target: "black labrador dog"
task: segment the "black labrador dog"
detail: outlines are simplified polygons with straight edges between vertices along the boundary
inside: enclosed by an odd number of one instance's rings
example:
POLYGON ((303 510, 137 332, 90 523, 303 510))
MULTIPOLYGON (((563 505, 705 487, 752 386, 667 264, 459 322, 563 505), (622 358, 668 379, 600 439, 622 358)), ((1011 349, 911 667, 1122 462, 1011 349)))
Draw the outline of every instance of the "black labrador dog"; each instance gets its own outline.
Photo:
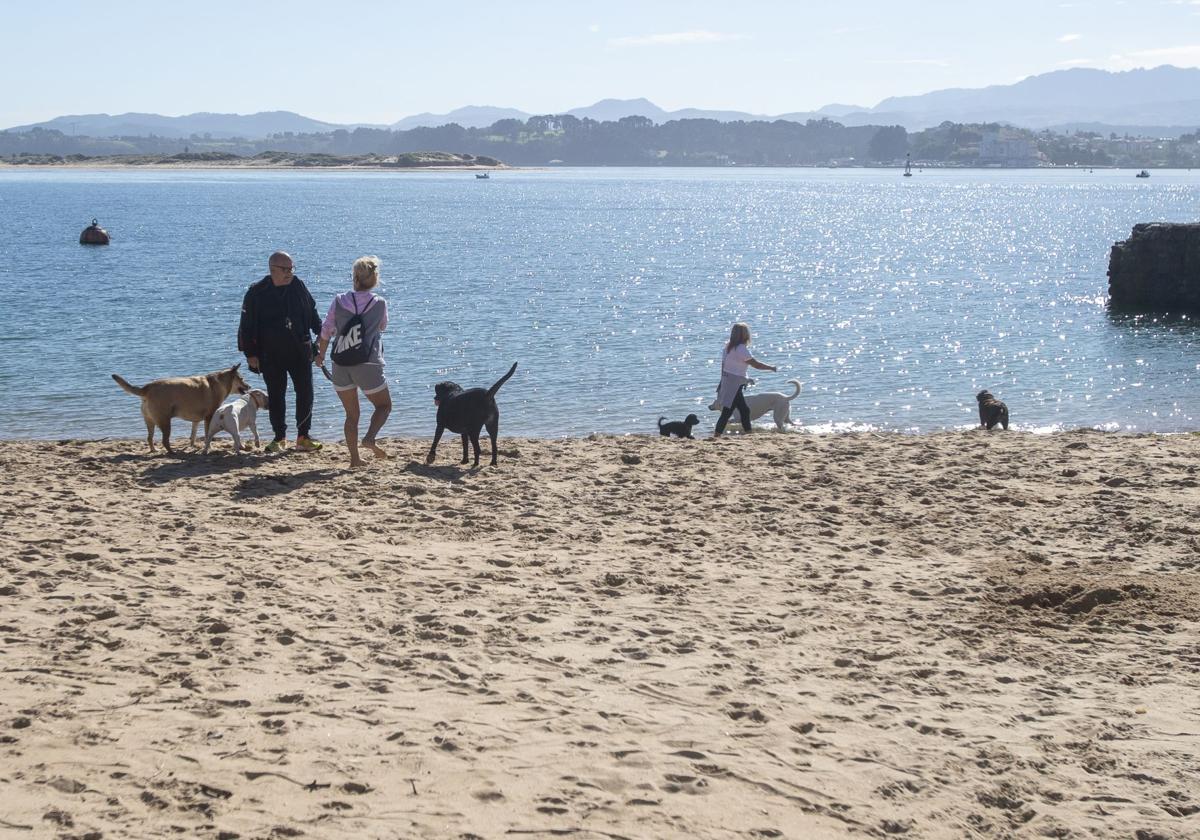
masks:
POLYGON ((660 417, 658 421, 658 428, 661 436, 668 437, 672 435, 682 438, 694 439, 691 430, 693 426, 698 425, 700 421, 695 414, 690 414, 682 421, 676 421, 664 423, 665 417, 660 417))
POLYGON ((1009 413, 1006 404, 996 398, 988 391, 984 390, 977 394, 976 398, 979 404, 980 424, 988 430, 992 429, 999 423, 1005 431, 1009 425, 1009 413))
POLYGON ((443 432, 447 429, 462 436, 462 463, 468 463, 468 439, 472 445, 474 453, 474 466, 478 466, 480 454, 479 435, 482 428, 486 427, 491 441, 491 465, 496 466, 499 411, 494 397, 499 389, 514 373, 518 366, 515 362, 507 373, 488 389, 474 388, 465 391, 454 382, 444 381, 436 384, 434 400, 437 409, 435 437, 425 463, 430 464, 434 462, 437 447, 443 432))

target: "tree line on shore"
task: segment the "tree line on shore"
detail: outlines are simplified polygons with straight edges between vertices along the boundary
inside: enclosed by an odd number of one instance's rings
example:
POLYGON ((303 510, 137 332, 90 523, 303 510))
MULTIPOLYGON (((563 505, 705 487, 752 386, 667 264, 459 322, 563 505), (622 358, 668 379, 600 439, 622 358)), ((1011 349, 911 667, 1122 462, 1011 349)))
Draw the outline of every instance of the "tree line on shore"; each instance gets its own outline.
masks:
POLYGON ((402 131, 364 128, 309 134, 287 132, 259 139, 225 138, 197 135, 184 139, 152 136, 101 138, 68 135, 58 130, 0 131, 0 156, 13 163, 77 156, 163 155, 252 157, 267 152, 338 156, 401 155, 438 150, 496 159, 512 165, 729 166, 893 165, 910 155, 914 161, 934 165, 973 165, 1026 166, 1045 165, 1183 167, 1200 166, 1200 131, 1173 139, 1144 138, 1087 132, 1061 133, 1018 129, 994 123, 974 124, 945 123, 916 133, 899 126, 846 126, 828 119, 793 122, 781 120, 724 122, 708 119, 686 119, 657 124, 648 118, 635 116, 604 122, 564 115, 502 120, 484 128, 465 128, 456 124, 402 131))

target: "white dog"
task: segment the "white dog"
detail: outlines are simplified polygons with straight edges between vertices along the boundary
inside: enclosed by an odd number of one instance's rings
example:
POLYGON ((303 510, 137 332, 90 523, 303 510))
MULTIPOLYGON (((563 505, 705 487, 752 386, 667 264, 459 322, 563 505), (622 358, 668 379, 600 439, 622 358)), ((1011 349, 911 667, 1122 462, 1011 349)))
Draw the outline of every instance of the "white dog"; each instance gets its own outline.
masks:
POLYGON ((256 424, 257 410, 268 406, 268 395, 260 389, 252 389, 244 396, 221 406, 214 414, 205 439, 203 452, 208 453, 212 439, 219 431, 228 431, 233 439, 235 453, 240 454, 242 447, 240 433, 248 429, 252 431, 255 449, 261 444, 256 424))
MULTIPOLYGON (((785 425, 791 423, 790 412, 790 402, 799 395, 802 386, 799 380, 792 379, 786 381, 794 386, 794 392, 790 395, 774 392, 743 395, 750 410, 751 422, 765 415, 769 412, 773 412, 773 418, 778 430, 784 430, 785 425)), ((722 407, 717 398, 707 407, 712 411, 720 411, 722 407)), ((734 416, 736 417, 738 413, 735 409, 734 416)))

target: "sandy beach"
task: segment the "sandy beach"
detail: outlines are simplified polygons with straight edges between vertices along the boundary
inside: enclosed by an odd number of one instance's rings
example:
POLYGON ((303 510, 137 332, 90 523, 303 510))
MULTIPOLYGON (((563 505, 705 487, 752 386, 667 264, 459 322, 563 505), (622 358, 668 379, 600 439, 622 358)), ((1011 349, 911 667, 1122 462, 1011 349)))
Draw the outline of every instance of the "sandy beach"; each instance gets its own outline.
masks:
POLYGON ((340 444, 316 455, 236 456, 223 436, 211 455, 147 456, 143 441, 6 442, 0 449, 0 651, 0 837, 615 838, 1115 838, 1177 840, 1200 835, 1200 437, 971 432, 921 436, 761 434, 712 442, 640 437, 540 440, 502 438, 499 467, 459 467, 457 440, 444 440, 437 466, 423 466, 428 439, 388 440, 394 460, 350 473, 340 444))

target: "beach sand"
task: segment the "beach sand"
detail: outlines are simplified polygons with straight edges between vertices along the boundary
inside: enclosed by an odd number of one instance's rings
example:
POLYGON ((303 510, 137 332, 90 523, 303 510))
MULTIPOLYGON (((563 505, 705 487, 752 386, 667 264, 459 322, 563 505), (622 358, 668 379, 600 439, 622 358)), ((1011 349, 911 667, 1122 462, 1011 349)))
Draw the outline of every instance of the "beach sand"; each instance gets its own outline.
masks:
POLYGON ((224 436, 212 455, 146 456, 143 442, 122 441, 5 442, 0 451, 0 652, 0 837, 582 837, 1186 838, 1200 836, 1200 437, 972 432, 920 436, 761 434, 712 442, 640 437, 502 441, 499 467, 460 468, 457 440, 444 440, 438 466, 423 466, 428 439, 389 440, 395 460, 350 473, 341 445, 317 455, 234 456, 224 436))

